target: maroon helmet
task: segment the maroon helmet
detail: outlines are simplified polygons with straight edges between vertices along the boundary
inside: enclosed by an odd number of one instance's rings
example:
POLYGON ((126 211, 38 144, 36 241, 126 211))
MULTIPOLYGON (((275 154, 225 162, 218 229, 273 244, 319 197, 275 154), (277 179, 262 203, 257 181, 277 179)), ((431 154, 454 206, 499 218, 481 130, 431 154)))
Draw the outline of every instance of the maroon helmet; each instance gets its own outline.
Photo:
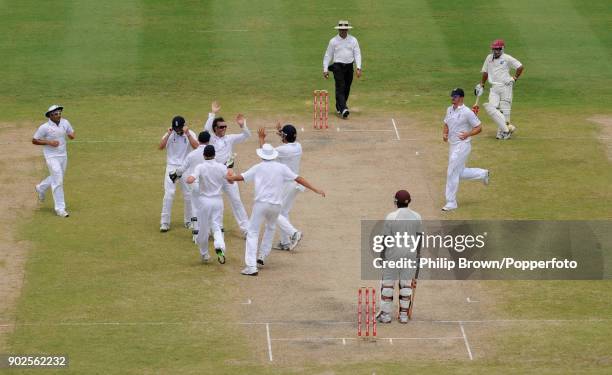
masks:
POLYGON ((493 41, 490 46, 491 49, 502 49, 505 47, 505 43, 503 39, 497 39, 493 41))

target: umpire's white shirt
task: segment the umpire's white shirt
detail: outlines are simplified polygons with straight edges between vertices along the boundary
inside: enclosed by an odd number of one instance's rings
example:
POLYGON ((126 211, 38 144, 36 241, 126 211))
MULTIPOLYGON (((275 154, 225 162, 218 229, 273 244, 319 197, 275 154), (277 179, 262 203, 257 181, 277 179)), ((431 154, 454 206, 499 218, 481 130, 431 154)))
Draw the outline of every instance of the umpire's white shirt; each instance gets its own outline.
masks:
MULTIPOLYGON (((193 150, 193 148, 190 143, 189 140, 185 134, 181 135, 177 134, 176 132, 172 131, 172 133, 168 136, 168 140, 166 145, 167 155, 167 165, 180 166, 182 165, 189 152, 193 150)), ((195 134, 192 130, 188 130, 193 138, 197 138, 195 134)))
POLYGON ((512 79, 510 72, 511 69, 517 69, 523 65, 516 59, 508 54, 503 53, 498 59, 493 59, 493 54, 489 54, 485 59, 481 72, 488 74, 488 79, 491 85, 507 85, 512 79))
POLYGON ((458 139, 461 132, 470 132, 475 127, 479 126, 481 123, 477 116, 463 104, 455 108, 451 105, 447 110, 444 122, 449 128, 448 140, 450 144, 455 144, 463 142, 471 142, 471 136, 463 140, 458 139))
POLYGON ((211 135, 209 143, 215 147, 215 160, 220 163, 225 164, 232 155, 233 153, 233 145, 239 143, 246 141, 250 137, 251 133, 247 126, 246 120, 241 134, 227 134, 223 137, 216 136, 212 128, 212 124, 215 117, 215 113, 209 113, 208 119, 205 125, 204 130, 208 131, 211 135))
POLYGON ((346 38, 341 38, 338 34, 329 41, 329 43, 323 61, 323 68, 324 72, 328 72, 328 66, 332 63, 336 62, 340 63, 349 64, 355 62, 357 69, 361 69, 361 54, 359 44, 356 38, 348 34, 346 38))
POLYGON ((205 160, 200 164, 195 167, 192 175, 198 182, 201 195, 207 197, 220 197, 223 185, 226 180, 225 178, 227 174, 227 167, 211 159, 212 160, 205 160))
POLYGON ((281 205, 283 198, 283 189, 285 182, 294 180, 299 176, 286 166, 276 161, 271 161, 263 161, 257 164, 242 174, 245 182, 249 182, 254 181, 255 193, 255 202, 267 203, 281 205))
POLYGON ((53 140, 59 142, 59 147, 53 147, 49 145, 43 145, 43 152, 45 159, 62 157, 63 158, 67 157, 66 144, 66 135, 75 132, 68 120, 61 118, 58 125, 49 119, 47 122, 39 126, 33 137, 34 139, 43 140, 53 140))

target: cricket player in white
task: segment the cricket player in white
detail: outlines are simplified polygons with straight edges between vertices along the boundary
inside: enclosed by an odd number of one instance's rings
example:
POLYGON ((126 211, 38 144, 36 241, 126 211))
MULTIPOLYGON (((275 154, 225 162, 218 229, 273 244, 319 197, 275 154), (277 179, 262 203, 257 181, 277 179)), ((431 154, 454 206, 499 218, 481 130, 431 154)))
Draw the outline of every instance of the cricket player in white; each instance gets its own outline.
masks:
POLYGON ((226 182, 226 176, 229 170, 226 166, 215 161, 215 148, 211 145, 204 146, 203 155, 205 160, 200 164, 196 166, 192 173, 187 178, 187 183, 192 184, 197 182, 199 190, 199 212, 198 216, 199 230, 197 237, 197 241, 200 251, 202 262, 207 262, 210 258, 208 251, 208 244, 209 234, 212 228, 214 243, 214 247, 220 264, 225 264, 225 244, 223 234, 219 225, 216 219, 222 214, 223 208, 223 200, 221 194, 222 188, 226 182))
MULTIPOLYGON (((421 215, 407 207, 412 200, 407 190, 400 190, 395 195, 394 199, 397 210, 387 215, 383 227, 383 236, 394 236, 398 233, 403 236, 404 232, 408 234, 411 243, 404 247, 387 247, 381 255, 384 260, 394 262, 406 259, 417 260, 418 243, 413 241, 418 235, 423 233, 421 215)), ((410 302, 412 294, 412 288, 416 286, 415 269, 409 268, 383 268, 382 274, 380 300, 380 311, 376 319, 382 323, 390 323, 392 319, 394 288, 397 280, 399 288, 399 323, 408 323, 410 302)))
MULTIPOLYGON (((164 176, 164 186, 165 192, 162 207, 160 232, 166 232, 170 229, 171 211, 174 197, 176 190, 176 184, 170 179, 170 174, 175 173, 182 165, 188 153, 192 150, 198 147, 195 133, 185 126, 185 119, 180 116, 175 116, 172 121, 172 126, 162 138, 158 148, 161 150, 167 150, 167 164, 164 176)), ((185 227, 189 228, 191 224, 192 210, 190 190, 184 179, 179 177, 178 182, 181 188, 184 200, 184 219, 185 227)))
POLYGON ((63 109, 63 107, 58 105, 52 105, 48 109, 45 115, 49 120, 40 126, 33 136, 32 144, 44 146, 43 152, 49 171, 49 175, 35 187, 40 202, 44 201, 47 189, 51 188, 54 200, 55 211, 58 216, 63 217, 68 217, 64 196, 63 181, 67 165, 66 136, 71 140, 75 138, 75 133, 69 121, 61 117, 63 109))
MULTIPOLYGON (((483 94, 485 84, 488 80, 491 85, 488 103, 484 104, 485 110, 498 127, 496 139, 508 140, 517 127, 510 123, 510 119, 514 84, 521 75, 524 69, 523 65, 518 60, 504 52, 504 48, 505 44, 503 40, 499 39, 492 42, 491 47, 492 53, 487 56, 481 69, 482 75, 481 82, 475 88, 474 92, 478 96, 483 94), (510 75, 511 69, 515 69, 515 76, 510 75)), ((478 113, 478 107, 475 107, 475 113, 478 113)))
MULTIPOLYGON (((240 134, 232 134, 226 135, 227 124, 222 117, 214 118, 221 107, 218 102, 214 101, 211 106, 212 111, 209 115, 204 127, 204 130, 208 131, 211 135, 210 143, 215 147, 216 153, 216 161, 225 165, 230 169, 233 169, 234 163, 234 157, 233 148, 234 144, 242 143, 250 137, 251 133, 246 124, 246 120, 242 114, 237 115, 236 120, 242 131, 240 134)), ((238 185, 226 183, 223 188, 224 193, 228 196, 234 216, 244 236, 248 230, 248 216, 244 207, 241 201, 238 185)))
MULTIPOLYGON (((291 223, 289 219, 289 213, 292 207, 298 192, 305 192, 304 187, 292 180, 285 183, 283 190, 283 198, 281 206, 281 211, 277 221, 278 226, 280 230, 280 242, 273 247, 280 250, 294 250, 302 237, 302 232, 298 231, 291 223)), ((279 121, 276 126, 279 135, 283 144, 275 148, 278 153, 277 161, 287 166, 296 174, 299 174, 300 164, 302 153, 302 147, 300 143, 296 141, 297 131, 293 125, 289 124, 282 127, 279 121)), ((260 148, 265 142, 266 135, 265 128, 259 128, 258 133, 260 148)))
POLYGON ((259 273, 257 265, 263 266, 265 259, 270 253, 278 216, 280 214, 283 197, 283 189, 286 182, 293 180, 320 195, 325 196, 323 191, 315 188, 307 181, 293 172, 285 165, 275 161, 279 153, 269 144, 265 144, 255 151, 262 161, 241 174, 226 177, 229 182, 241 181, 254 182, 255 196, 253 208, 249 223, 245 253, 245 261, 246 267, 240 272, 244 275, 255 276, 259 273), (258 243, 260 226, 265 223, 265 228, 258 254, 258 243))
POLYGON ((468 159, 471 149, 471 137, 480 133, 482 129, 480 121, 473 111, 469 109, 463 104, 464 98, 464 91, 460 88, 456 88, 451 92, 452 104, 447 110, 444 120, 443 141, 449 143, 449 159, 447 172, 446 195, 446 203, 442 210, 449 211, 456 209, 458 207, 456 199, 460 179, 478 180, 482 180, 486 186, 489 182, 489 174, 488 170, 477 168, 466 168, 465 165, 468 159))
MULTIPOLYGON (((208 145, 210 138, 210 133, 203 131, 198 134, 198 138, 199 146, 194 150, 189 153, 185 159, 181 168, 177 169, 175 173, 170 175, 171 180, 175 182, 177 178, 181 177, 182 175, 191 176, 196 166, 204 162, 204 157, 203 152, 206 145, 208 145)), ((199 230, 198 219, 198 215, 200 211, 199 203, 200 191, 197 181, 192 183, 190 188, 191 194, 192 213, 191 222, 193 241, 197 241, 196 237, 199 230)))

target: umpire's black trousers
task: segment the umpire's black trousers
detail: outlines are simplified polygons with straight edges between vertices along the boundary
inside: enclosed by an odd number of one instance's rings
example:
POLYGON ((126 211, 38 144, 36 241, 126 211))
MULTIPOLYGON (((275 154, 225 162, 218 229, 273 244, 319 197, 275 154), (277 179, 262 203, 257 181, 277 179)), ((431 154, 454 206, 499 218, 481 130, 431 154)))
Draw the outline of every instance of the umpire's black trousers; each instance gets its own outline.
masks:
POLYGON ((330 66, 330 70, 333 72, 335 83, 335 88, 336 110, 341 113, 347 108, 347 103, 349 96, 350 92, 350 88, 353 80, 353 63, 348 64, 338 63, 336 62, 330 66))

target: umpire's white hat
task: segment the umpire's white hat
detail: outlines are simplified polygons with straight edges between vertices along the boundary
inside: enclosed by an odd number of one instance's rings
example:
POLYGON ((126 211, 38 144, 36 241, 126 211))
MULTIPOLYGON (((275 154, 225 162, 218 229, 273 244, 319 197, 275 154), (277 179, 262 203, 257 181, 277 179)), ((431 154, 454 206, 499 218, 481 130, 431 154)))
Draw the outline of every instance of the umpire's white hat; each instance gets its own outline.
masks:
POLYGON ((51 105, 48 109, 46 113, 45 111, 45 117, 47 117, 48 118, 50 114, 51 113, 57 110, 63 111, 63 106, 58 105, 54 104, 55 105, 51 105))
POLYGON ((350 25, 348 20, 340 20, 339 22, 338 20, 338 25, 334 27, 335 29, 340 30, 346 30, 354 28, 351 26, 350 25))

